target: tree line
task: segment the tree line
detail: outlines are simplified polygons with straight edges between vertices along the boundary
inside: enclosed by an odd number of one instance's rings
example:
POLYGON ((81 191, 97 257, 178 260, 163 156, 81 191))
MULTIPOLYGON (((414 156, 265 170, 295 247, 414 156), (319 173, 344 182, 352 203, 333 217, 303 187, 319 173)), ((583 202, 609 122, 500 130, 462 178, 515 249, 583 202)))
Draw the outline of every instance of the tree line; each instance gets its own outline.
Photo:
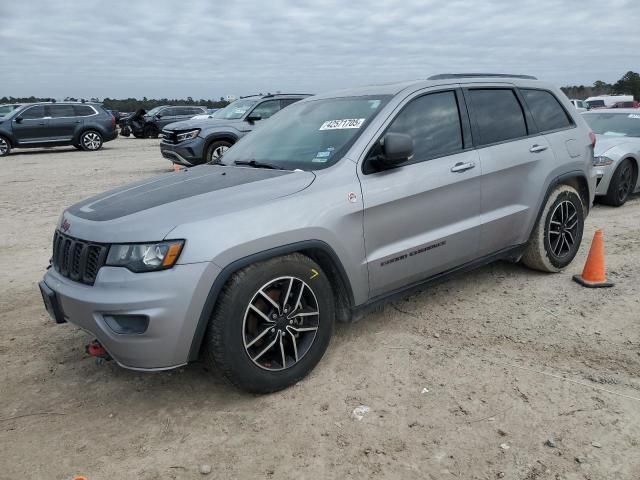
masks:
MULTIPOLYGON (((132 112, 142 108, 148 111, 156 106, 167 105, 178 105, 201 106, 209 108, 221 108, 229 104, 222 96, 219 100, 207 99, 193 99, 191 96, 186 99, 170 99, 166 98, 158 99, 149 99, 145 96, 142 100, 134 98, 120 99, 112 99, 107 97, 102 100, 94 97, 90 98, 66 97, 62 101, 76 102, 80 101, 96 103, 102 103, 107 109, 125 112, 132 112)), ((47 97, 19 97, 5 96, 0 99, 0 104, 21 103, 31 103, 55 100, 47 97)))
MULTIPOLYGON (((105 98, 101 101, 97 98, 90 98, 86 99, 70 97, 66 97, 63 101, 83 101, 101 103, 108 109, 126 112, 132 112, 142 108, 149 110, 157 106, 166 105, 183 105, 204 106, 208 108, 221 108, 229 104, 221 96, 219 100, 209 99, 194 99, 190 97, 183 99, 149 99, 144 96, 141 100, 136 98, 118 99, 105 98)), ((640 73, 629 71, 613 84, 598 80, 591 86, 579 85, 565 86, 561 88, 568 97, 574 99, 584 99, 591 96, 614 94, 626 94, 633 95, 636 100, 640 100, 640 73)), ((9 103, 32 103, 52 100, 50 98, 28 97, 9 97, 5 96, 0 99, 0 104, 9 103)))
POLYGON ((562 87, 563 92, 570 98, 575 99, 584 99, 593 96, 617 94, 622 94, 633 95, 636 100, 640 100, 640 74, 632 71, 629 71, 616 82, 612 84, 599 80, 595 82, 592 86, 578 85, 568 86, 562 87))

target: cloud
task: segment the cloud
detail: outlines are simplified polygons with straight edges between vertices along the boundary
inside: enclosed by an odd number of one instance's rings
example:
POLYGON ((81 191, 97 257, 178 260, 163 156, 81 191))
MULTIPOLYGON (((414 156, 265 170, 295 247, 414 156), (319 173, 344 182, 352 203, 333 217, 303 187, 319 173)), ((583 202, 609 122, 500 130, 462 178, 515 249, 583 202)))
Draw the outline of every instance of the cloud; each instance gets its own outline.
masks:
POLYGON ((99 0, 66 1, 32 0, 28 2, 1 2, 0 7, 0 95, 145 97, 176 97, 213 98, 228 94, 240 95, 270 91, 318 92, 350 86, 427 77, 435 73, 469 71, 528 73, 558 84, 591 84, 596 80, 614 81, 637 65, 640 32, 632 23, 640 14, 640 3, 636 0, 615 0, 605 5, 596 0, 478 1, 471 0, 433 1, 400 0, 342 1, 235 0, 231 2, 194 1, 190 2, 99 0))

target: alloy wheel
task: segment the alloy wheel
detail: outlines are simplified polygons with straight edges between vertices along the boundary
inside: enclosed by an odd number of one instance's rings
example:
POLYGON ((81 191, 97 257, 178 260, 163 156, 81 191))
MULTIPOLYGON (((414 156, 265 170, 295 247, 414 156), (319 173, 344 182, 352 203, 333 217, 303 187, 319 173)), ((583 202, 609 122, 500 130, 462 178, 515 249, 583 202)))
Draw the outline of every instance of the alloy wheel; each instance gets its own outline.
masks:
POLYGON ((7 141, 5 139, 1 138, 0 139, 0 155, 5 155, 9 150, 9 145, 7 141))
POLYGON ((572 252, 578 236, 579 221, 578 214, 576 207, 571 201, 565 200, 557 205, 552 213, 548 230, 548 240, 552 253, 558 258, 562 258, 568 255, 572 252))
POLYGON ((243 344, 247 354, 254 364, 263 369, 273 371, 285 370, 297 364, 309 351, 314 342, 319 326, 319 306, 314 292, 304 281, 296 277, 287 276, 277 278, 263 285, 253 296, 246 309, 243 321, 243 344))
POLYGON ((633 173, 632 165, 627 161, 620 173, 620 180, 618 184, 618 188, 617 193, 619 202, 623 204, 630 193, 632 189, 632 185, 633 173))
POLYGON ((89 150, 97 150, 101 145, 102 141, 100 137, 97 133, 91 132, 87 132, 83 137, 83 145, 89 150))
POLYGON ((229 147, 225 145, 221 145, 216 148, 212 150, 210 161, 215 161, 222 157, 222 156, 229 148, 229 147))

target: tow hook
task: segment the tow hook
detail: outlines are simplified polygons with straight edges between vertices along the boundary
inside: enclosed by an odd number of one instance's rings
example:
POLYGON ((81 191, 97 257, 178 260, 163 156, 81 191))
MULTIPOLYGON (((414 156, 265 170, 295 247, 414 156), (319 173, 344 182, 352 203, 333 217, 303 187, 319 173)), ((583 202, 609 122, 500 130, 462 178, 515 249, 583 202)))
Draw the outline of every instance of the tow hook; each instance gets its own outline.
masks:
POLYGON ((85 350, 87 354, 96 358, 96 364, 101 365, 107 362, 112 360, 112 358, 97 339, 90 342, 90 343, 85 346, 85 350))

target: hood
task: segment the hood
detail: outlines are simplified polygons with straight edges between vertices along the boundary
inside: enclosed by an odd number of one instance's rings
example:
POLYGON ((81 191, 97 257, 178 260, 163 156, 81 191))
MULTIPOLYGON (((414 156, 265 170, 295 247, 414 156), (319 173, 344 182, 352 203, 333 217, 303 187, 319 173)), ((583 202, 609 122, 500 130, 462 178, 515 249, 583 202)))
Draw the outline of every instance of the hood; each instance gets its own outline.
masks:
POLYGON ((66 211, 61 218, 59 224, 69 235, 86 240, 105 243, 154 241, 163 239, 170 230, 183 223, 214 218, 218 215, 225 215, 295 193, 308 187, 316 177, 310 172, 275 170, 256 168, 213 165, 203 165, 189 169, 154 177, 107 192, 75 204, 66 211))
MULTIPOLYGON (((594 152, 594 156, 599 156, 603 155, 608 151, 615 147, 619 147, 625 144, 634 143, 640 143, 639 139, 632 137, 616 136, 596 134, 596 144, 594 152)), ((633 150, 637 150, 637 146, 636 148, 633 150)))
POLYGON ((165 127, 165 130, 186 130, 198 128, 203 129, 209 129, 219 127, 223 127, 232 126, 238 130, 242 130, 242 128, 238 128, 239 125, 249 125, 243 120, 233 120, 225 119, 207 118, 205 119, 191 119, 172 123, 165 127))

